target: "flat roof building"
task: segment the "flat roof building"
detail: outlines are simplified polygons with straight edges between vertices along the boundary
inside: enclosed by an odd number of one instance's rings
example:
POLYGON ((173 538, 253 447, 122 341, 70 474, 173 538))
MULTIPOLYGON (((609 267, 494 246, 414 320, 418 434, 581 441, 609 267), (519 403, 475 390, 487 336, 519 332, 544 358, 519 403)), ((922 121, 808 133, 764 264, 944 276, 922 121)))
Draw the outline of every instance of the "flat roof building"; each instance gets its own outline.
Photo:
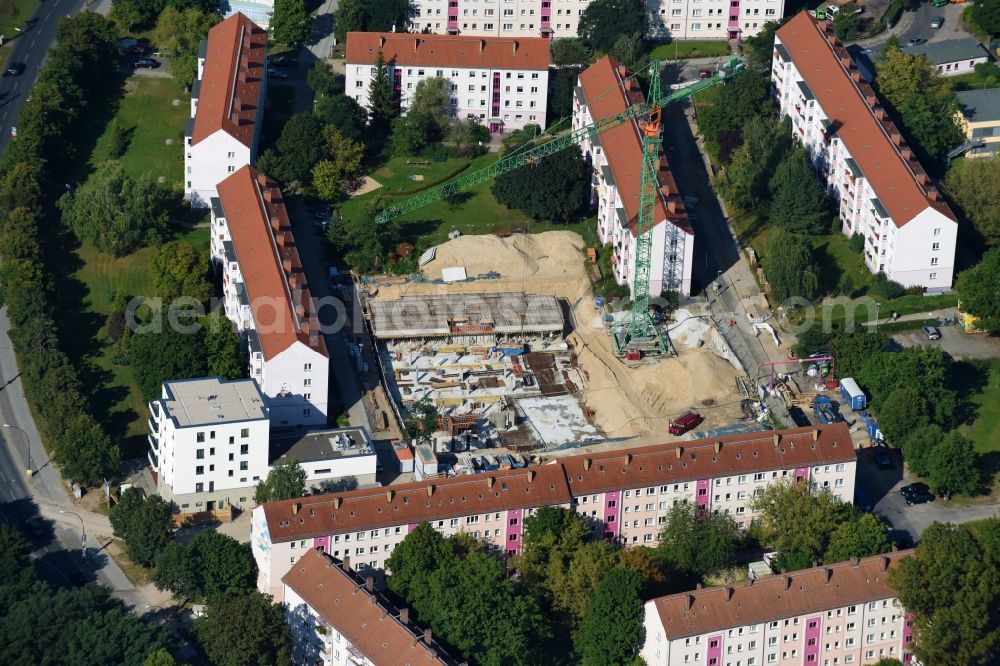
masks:
POLYGON ((989 58, 986 50, 972 37, 924 43, 920 45, 903 47, 902 51, 915 56, 924 56, 943 76, 953 76, 973 72, 975 65, 987 62, 989 58))
POLYGON ((334 483, 346 488, 374 484, 378 465, 377 457, 367 430, 361 426, 336 429, 285 434, 277 433, 271 439, 271 466, 294 460, 307 472, 306 487, 324 492, 326 484, 334 483))
POLYGON ((989 89, 961 91, 955 94, 960 106, 958 122, 964 133, 968 144, 966 155, 971 157, 994 156, 1000 148, 1000 89, 993 88, 989 89))

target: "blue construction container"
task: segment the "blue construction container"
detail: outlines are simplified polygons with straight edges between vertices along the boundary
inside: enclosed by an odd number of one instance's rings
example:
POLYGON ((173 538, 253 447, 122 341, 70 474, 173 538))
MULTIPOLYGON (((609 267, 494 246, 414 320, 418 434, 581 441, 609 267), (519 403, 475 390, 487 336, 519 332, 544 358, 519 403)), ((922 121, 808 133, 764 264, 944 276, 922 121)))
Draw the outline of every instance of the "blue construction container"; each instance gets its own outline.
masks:
POLYGON ((845 404, 855 411, 859 411, 866 408, 866 396, 857 383, 853 378, 845 378, 840 381, 840 392, 845 404))

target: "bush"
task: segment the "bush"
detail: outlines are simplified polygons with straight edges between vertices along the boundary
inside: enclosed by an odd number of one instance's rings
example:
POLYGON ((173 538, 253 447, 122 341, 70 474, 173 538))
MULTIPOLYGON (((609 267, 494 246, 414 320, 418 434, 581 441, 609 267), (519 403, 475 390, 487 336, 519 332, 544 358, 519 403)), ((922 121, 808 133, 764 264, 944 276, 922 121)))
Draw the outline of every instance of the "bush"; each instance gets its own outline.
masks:
POLYGON ((864 236, 859 233, 854 233, 851 237, 849 242, 849 246, 851 250, 859 253, 864 250, 864 236))
POLYGON ((985 62, 975 65, 974 70, 975 74, 979 77, 986 78, 992 77, 995 79, 1000 79, 1000 66, 999 68, 995 62, 985 62))
POLYGON ((903 9, 903 4, 902 0, 893 0, 886 9, 882 16, 880 23, 883 26, 888 29, 895 25, 902 13, 903 9))
POLYGON ((888 279, 884 273, 879 273, 872 287, 875 293, 879 296, 884 299, 890 300, 902 297, 905 293, 905 288, 897 282, 888 279))

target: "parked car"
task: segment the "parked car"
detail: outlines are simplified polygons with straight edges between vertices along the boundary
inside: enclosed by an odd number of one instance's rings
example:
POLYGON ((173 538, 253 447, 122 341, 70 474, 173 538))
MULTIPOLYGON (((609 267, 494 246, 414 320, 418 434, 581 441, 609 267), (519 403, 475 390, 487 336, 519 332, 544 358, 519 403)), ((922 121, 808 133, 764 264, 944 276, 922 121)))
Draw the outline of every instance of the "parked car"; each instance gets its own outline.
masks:
POLYGON ((276 55, 268 58, 268 65, 273 67, 292 68, 296 67, 298 63, 297 58, 291 55, 276 55))
POLYGON ((892 457, 886 447, 880 446, 875 448, 873 455, 876 466, 883 469, 892 469, 894 466, 892 457))
POLYGON ((837 6, 832 4, 826 6, 825 9, 826 14, 831 17, 835 16, 841 9, 837 6))
POLYGON ((705 79, 710 78, 713 74, 712 69, 699 69, 699 79, 705 79))
POLYGON ((936 16, 931 19, 930 23, 930 27, 934 29, 938 29, 942 27, 944 22, 944 18, 940 16, 936 16))
POLYGON ((151 58, 147 58, 139 58, 134 62, 133 66, 136 68, 142 68, 155 69, 160 67, 161 63, 151 58))
POLYGON ((921 330, 926 337, 930 340, 939 340, 941 336, 939 329, 933 326, 923 326, 921 330))
POLYGON ((124 53, 128 55, 141 56, 146 55, 146 48, 143 46, 138 44, 134 44, 124 48, 124 53))
POLYGON ((911 506, 916 504, 920 504, 932 501, 935 497, 929 490, 928 485, 918 482, 902 487, 899 492, 907 505, 911 506))
POLYGON ((4 76, 14 76, 12 77, 20 76, 25 70, 26 65, 22 62, 10 62, 4 72, 4 76))
POLYGON ((34 537, 42 537, 45 533, 45 526, 43 520, 37 516, 34 516, 27 519, 25 522, 29 532, 34 537))
POLYGON ((703 421, 703 417, 699 414, 692 411, 688 411, 675 420, 670 422, 668 429, 670 434, 677 436, 684 434, 698 426, 703 421))
POLYGON ((272 67, 268 67, 267 71, 268 75, 273 77, 283 79, 288 77, 287 73, 279 69, 272 67))
POLYGON ((906 46, 910 47, 920 45, 926 43, 927 40, 923 38, 918 38, 914 37, 916 38, 911 38, 907 41, 906 46))

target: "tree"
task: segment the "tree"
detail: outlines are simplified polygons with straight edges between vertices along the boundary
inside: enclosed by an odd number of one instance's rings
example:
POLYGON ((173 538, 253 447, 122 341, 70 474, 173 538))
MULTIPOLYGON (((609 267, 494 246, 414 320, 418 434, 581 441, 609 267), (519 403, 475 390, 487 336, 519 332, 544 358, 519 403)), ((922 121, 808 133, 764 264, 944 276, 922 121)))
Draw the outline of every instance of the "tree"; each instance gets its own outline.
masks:
POLYGON ((489 134, 488 129, 474 118, 467 118, 453 120, 447 139, 451 146, 452 153, 457 156, 469 158, 478 156, 485 152, 483 145, 489 141, 489 134))
POLYGON ((642 600, 639 595, 642 583, 640 576, 634 570, 615 568, 610 571, 598 585, 589 603, 582 623, 574 639, 582 663, 586 666, 600 666, 636 663, 636 656, 643 643, 645 634, 643 624, 644 613, 642 600))
POLYGON ((829 545, 824 556, 823 561, 828 564, 845 561, 852 558, 862 558, 887 552, 891 550, 891 545, 888 539, 888 526, 883 520, 870 513, 861 513, 857 518, 840 524, 831 532, 829 545))
POLYGON ((949 91, 932 95, 917 93, 910 95, 900 110, 902 120, 916 147, 932 160, 940 162, 945 160, 948 152, 963 141, 964 136, 955 119, 958 108, 958 103, 949 91))
POLYGON ((197 562, 191 557, 189 545, 174 541, 166 546, 156 557, 152 580, 157 589, 162 591, 168 590, 177 597, 184 600, 196 600, 201 598, 202 592, 200 577, 200 573, 197 568, 197 562))
POLYGON ((551 50, 551 56, 552 64, 559 67, 566 66, 587 66, 590 62, 590 54, 586 46, 582 40, 577 38, 560 38, 552 41, 551 50))
POLYGON ((341 94, 317 98, 314 109, 314 115, 321 121, 338 129, 346 138, 358 141, 362 141, 368 120, 368 112, 351 98, 341 94))
POLYGON ((718 180, 718 187, 725 197, 727 203, 745 211, 754 210, 766 200, 768 193, 768 183, 778 168, 791 143, 791 134, 789 128, 767 116, 755 116, 750 118, 743 128, 743 144, 732 153, 729 164, 718 180))
POLYGON ((550 565, 548 572, 549 579, 547 586, 555 608, 567 614, 573 624, 578 624, 584 617, 590 600, 597 586, 607 573, 616 566, 618 559, 616 550, 609 542, 602 540, 585 542, 569 555, 568 564, 562 566, 558 561, 550 565))
POLYGON ((610 50, 610 55, 622 65, 632 71, 639 71, 645 67, 647 58, 642 33, 634 33, 632 34, 623 34, 615 41, 610 50))
POLYGON ((64 427, 60 435, 53 444, 54 458, 62 466, 61 470, 64 476, 79 484, 92 487, 97 485, 117 472, 121 461, 121 453, 118 445, 114 444, 100 425, 91 414, 77 411, 63 414, 64 427))
POLYGON ((835 338, 832 343, 832 350, 837 362, 838 374, 843 377, 857 377, 860 372, 863 362, 869 357, 883 352, 888 342, 888 336, 884 333, 865 330, 859 332, 841 335, 835 338))
MULTIPOLYGON (((573 91, 577 83, 579 75, 584 69, 579 66, 566 66, 550 70, 547 97, 548 117, 554 122, 558 119, 564 118, 572 114, 574 96, 573 91)), ((534 133, 527 135, 529 139, 533 137, 534 133)), ((516 130, 512 133, 516 133, 520 130, 516 130)), ((550 126, 554 123, 550 122, 550 126)))
POLYGON ((359 172, 364 156, 364 143, 347 137, 338 128, 331 126, 326 126, 323 130, 323 139, 329 154, 328 160, 335 169, 337 174, 343 179, 353 176, 359 172))
POLYGON ((160 244, 169 232, 170 205, 167 193, 148 173, 135 179, 125 173, 119 164, 105 163, 73 193, 67 193, 59 201, 65 224, 83 241, 89 243, 101 251, 116 256, 123 256, 143 246, 160 244))
POLYGON ((996 287, 996 277, 1000 272, 1000 246, 987 251, 977 265, 959 274, 957 281, 957 289, 961 304, 962 310, 977 317, 976 327, 995 334, 1000 334, 1000 295, 996 287))
POLYGON ((814 298, 818 291, 818 280, 815 270, 815 263, 808 239, 788 233, 776 234, 771 242, 769 250, 764 261, 764 266, 773 299, 780 302, 794 297, 808 299, 814 298))
POLYGON ((774 35, 776 31, 785 21, 766 21, 755 34, 744 38, 742 44, 742 52, 746 66, 758 71, 765 72, 771 70, 774 48, 774 35))
POLYGON ((860 385, 867 389, 871 397, 870 404, 877 413, 893 390, 900 387, 912 387, 922 395, 928 407, 931 422, 944 426, 950 425, 957 407, 956 393, 949 387, 953 362, 950 356, 938 347, 914 347, 892 354, 877 354, 865 360, 856 378, 860 385))
POLYGON ((408 411, 408 416, 403 425, 404 435, 408 441, 427 442, 438 428, 437 423, 441 416, 439 411, 431 400, 424 398, 409 406, 408 411))
POLYGON ((285 619, 282 605, 271 601, 271 596, 255 591, 230 593, 210 599, 205 614, 194 621, 194 634, 209 660, 214 666, 285 666, 291 664, 292 637, 290 629, 285 619))
POLYGON ((968 526, 934 523, 923 534, 914 555, 902 559, 897 567, 889 571, 888 582, 896 591, 902 606, 913 613, 914 642, 913 649, 920 662, 928 664, 953 664, 988 663, 1000 640, 1000 573, 997 561, 988 555, 968 526))
POLYGON ((900 386, 891 392, 878 412, 878 420, 879 426, 887 441, 894 444, 902 443, 913 431, 929 424, 929 420, 927 402, 917 389, 912 387, 900 386))
POLYGON ((141 26, 147 26, 153 23, 163 6, 163 2, 143 2, 139 0, 113 0, 110 17, 123 33, 130 33, 135 29, 141 26))
POLYGON ((739 529, 733 519, 726 515, 707 513, 700 515, 693 504, 679 501, 670 508, 667 515, 667 521, 659 535, 659 541, 654 550, 655 556, 677 574, 685 577, 691 584, 702 581, 705 577, 717 574, 732 565, 740 542, 739 529))
POLYGON ((121 157, 127 151, 129 140, 129 131, 124 128, 117 116, 110 123, 107 131, 109 136, 106 146, 106 156, 108 160, 115 160, 121 157))
POLYGON ((411 19, 415 14, 415 8, 410 0, 378 0, 380 1, 366 3, 365 30, 375 32, 403 32, 409 24, 411 19))
POLYGON ((942 429, 938 425, 926 424, 911 431, 902 441, 902 449, 904 458, 911 473, 921 476, 929 475, 931 454, 944 437, 942 429))
POLYGON ((220 21, 219 13, 215 11, 210 12, 202 11, 195 7, 184 9, 169 5, 159 14, 153 34, 153 41, 164 51, 171 55, 168 65, 175 79, 185 86, 190 88, 197 76, 197 59, 200 42, 207 38, 208 30, 220 21))
POLYGON ((150 400, 157 398, 161 393, 161 389, 163 381, 186 379, 205 376, 207 372, 207 354, 204 344, 204 332, 200 327, 194 332, 182 333, 165 321, 162 329, 158 332, 135 333, 132 337, 129 359, 137 381, 145 399, 150 400))
POLYGON ((305 491, 305 481, 308 473, 299 465, 297 460, 290 460, 273 466, 265 479, 256 486, 254 500, 256 504, 302 497, 305 491))
POLYGON ((499 176, 495 180, 490 190, 498 201, 509 208, 517 208, 535 220, 549 220, 559 223, 569 223, 583 215, 589 207, 590 185, 589 181, 591 168, 584 159, 579 147, 573 146, 547 157, 537 165, 529 164, 499 176))
POLYGON ((711 154, 720 158, 725 162, 729 161, 731 153, 742 143, 742 131, 752 117, 771 117, 776 116, 774 102, 770 94, 770 76, 755 70, 745 69, 730 80, 725 88, 724 101, 698 108, 698 132, 704 139, 706 148, 711 154))
POLYGON ((435 129, 433 135, 427 139, 432 143, 440 140, 451 119, 449 110, 450 102, 449 82, 442 77, 431 77, 420 80, 415 87, 410 105, 407 111, 407 116, 421 115, 427 118, 435 129))
POLYGON ((935 79, 936 68, 922 55, 910 55, 899 48, 898 43, 889 43, 881 52, 876 63, 876 84, 881 95, 894 109, 900 110, 912 94, 929 93, 934 88, 943 85, 939 79, 935 79))
POLYGON ((405 116, 395 118, 392 122, 392 149, 393 155, 401 157, 422 155, 437 135, 437 129, 433 121, 430 117, 420 114, 409 113, 405 116))
POLYGON ((365 31, 365 4, 364 0, 340 0, 340 1, 334 13, 334 35, 339 43, 344 43, 348 32, 357 31, 365 31))
POLYGON ((217 313, 207 317, 204 321, 204 338, 206 353, 207 372, 209 376, 217 376, 225 380, 242 379, 248 375, 247 364, 244 358, 239 337, 234 324, 229 319, 217 313))
POLYGON ((833 24, 836 36, 842 41, 850 41, 856 39, 860 33, 860 22, 856 11, 858 8, 856 3, 851 2, 839 8, 842 9, 834 15, 833 24))
POLYGON ((981 473, 977 466, 977 455, 971 441, 955 429, 945 435, 943 439, 930 453, 927 461, 928 473, 927 480, 932 491, 936 493, 959 494, 971 495, 977 491, 980 485, 981 473))
POLYGON ((990 194, 1000 190, 1000 157, 994 156, 990 157, 955 161, 950 167, 943 183, 944 188, 961 209, 964 215, 973 225, 978 233, 991 245, 1000 242, 1000 200, 990 194))
POLYGON ((175 594, 189 600, 196 600, 226 593, 252 590, 255 582, 255 564, 248 546, 214 530, 207 530, 200 533, 188 544, 173 542, 157 556, 153 580, 159 590, 169 590, 175 594))
POLYGON ((328 62, 321 60, 317 60, 312 68, 307 74, 307 83, 314 93, 315 100, 325 97, 330 97, 343 94, 345 86, 343 76, 335 73, 328 62))
POLYGON ((309 186, 313 168, 325 156, 326 148, 322 139, 324 127, 320 120, 309 113, 300 113, 291 117, 285 124, 275 144, 276 158, 271 166, 271 175, 280 181, 289 185, 297 183, 303 186, 309 186))
POLYGON ((372 127, 377 132, 383 134, 388 128, 391 120, 399 114, 398 104, 389 81, 388 72, 383 53, 379 50, 369 92, 369 102, 368 106, 372 127))
POLYGON ((110 517, 114 535, 125 541, 126 551, 131 560, 148 568, 152 566, 158 553, 170 542, 172 523, 170 506, 158 496, 143 497, 143 491, 135 486, 126 490, 116 504, 111 508, 110 517))
POLYGON ((645 35, 647 31, 648 17, 646 8, 640 0, 592 0, 583 11, 578 24, 578 34, 591 50, 609 52, 621 34, 630 35, 634 34, 645 35))
POLYGON ((207 253, 195 249, 191 244, 181 241, 171 241, 155 249, 150 264, 150 270, 156 295, 167 301, 183 296, 191 297, 201 302, 207 302, 212 293, 212 287, 208 280, 209 269, 207 253))
POLYGON ((1000 0, 981 0, 970 8, 969 13, 969 19, 984 32, 993 35, 1000 33, 1000 0))
POLYGON ((302 45, 308 39, 311 32, 313 19, 306 9, 304 0, 275 0, 274 7, 269 26, 272 37, 276 42, 296 48, 302 45))
POLYGON ((142 666, 174 666, 176 662, 168 650, 162 648, 150 653, 142 663, 142 666))
POLYGON ((805 149, 796 147, 788 153, 777 166, 769 183, 771 199, 768 211, 770 221, 788 231, 794 233, 818 233, 823 231, 830 216, 830 207, 823 188, 817 178, 805 149))
POLYGON ((855 515, 854 507, 826 491, 813 493, 806 482, 792 483, 775 483, 765 488, 763 492, 750 500, 749 507, 759 514, 759 522, 755 527, 761 544, 789 555, 798 555, 805 564, 819 560, 829 545, 830 536, 839 524, 850 521, 855 515))
POLYGON ((571 510, 555 507, 542 507, 536 513, 524 519, 523 542, 521 552, 512 560, 512 566, 520 573, 523 586, 534 596, 545 600, 550 606, 553 602, 554 591, 565 578, 572 558, 591 537, 591 530, 580 515, 571 510))

